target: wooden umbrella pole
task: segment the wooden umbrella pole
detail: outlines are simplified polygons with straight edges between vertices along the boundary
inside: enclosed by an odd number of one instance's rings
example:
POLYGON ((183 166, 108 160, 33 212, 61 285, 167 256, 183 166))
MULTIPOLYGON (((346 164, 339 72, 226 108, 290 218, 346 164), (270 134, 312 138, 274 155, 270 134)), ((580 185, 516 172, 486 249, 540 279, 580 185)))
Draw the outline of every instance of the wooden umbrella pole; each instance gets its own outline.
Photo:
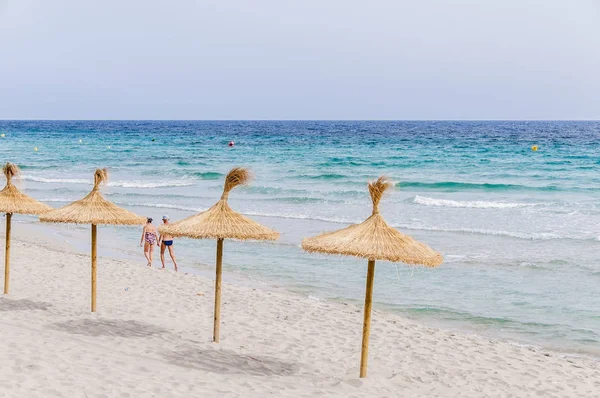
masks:
POLYGON ((92 242, 91 255, 92 266, 91 271, 91 311, 96 313, 96 292, 97 270, 97 225, 92 224, 91 233, 92 242))
POLYGON ((5 254, 5 267, 4 290, 4 294, 9 294, 10 265, 10 251, 11 229, 11 223, 12 213, 6 213, 6 234, 5 239, 6 237, 5 254))
POLYGON ((368 350, 370 329, 372 302, 373 285, 375 265, 375 260, 368 260, 368 269, 366 286, 366 290, 364 310, 364 315, 361 356, 360 371, 360 378, 365 378, 367 374, 368 350))
POLYGON ((219 339, 220 322, 220 314, 221 292, 222 268, 223 242, 223 238, 217 240, 216 268, 215 293, 214 320, 213 341, 219 344, 220 338, 219 339))

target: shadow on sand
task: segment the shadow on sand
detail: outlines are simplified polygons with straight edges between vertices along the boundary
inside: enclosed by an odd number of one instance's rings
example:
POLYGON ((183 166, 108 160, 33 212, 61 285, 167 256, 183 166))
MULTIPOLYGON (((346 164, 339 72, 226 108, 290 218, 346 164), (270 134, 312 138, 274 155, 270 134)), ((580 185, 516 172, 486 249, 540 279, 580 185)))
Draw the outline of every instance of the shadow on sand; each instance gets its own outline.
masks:
POLYGON ((226 350, 194 349, 191 348, 186 350, 174 352, 169 351, 162 354, 165 359, 170 363, 174 365, 191 369, 196 369, 214 373, 227 374, 244 374, 256 376, 269 376, 274 375, 287 376, 296 373, 298 369, 295 364, 280 361, 272 358, 239 354, 232 351, 226 350))
POLYGON ((48 303, 32 301, 27 299, 22 299, 14 300, 3 298, 0 301, 0 312, 7 311, 37 310, 48 310, 52 305, 48 303))
POLYGON ((130 320, 94 320, 84 319, 82 320, 74 320, 51 324, 48 327, 52 329, 74 334, 93 336, 112 336, 128 338, 145 337, 169 332, 165 329, 151 324, 130 320))

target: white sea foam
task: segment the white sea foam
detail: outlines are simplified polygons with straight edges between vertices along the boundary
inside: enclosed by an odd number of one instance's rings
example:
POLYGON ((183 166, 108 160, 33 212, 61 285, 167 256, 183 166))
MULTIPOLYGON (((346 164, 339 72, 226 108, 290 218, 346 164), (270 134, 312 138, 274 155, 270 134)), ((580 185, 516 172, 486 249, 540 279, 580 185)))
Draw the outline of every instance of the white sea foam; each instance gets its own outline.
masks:
MULTIPOLYGON (((206 208, 189 207, 173 204, 152 203, 130 202, 115 201, 114 203, 120 206, 146 207, 160 208, 180 210, 196 212, 206 210, 206 208)), ((44 198, 39 200, 42 202, 49 202, 47 203, 56 202, 71 202, 76 200, 79 198, 44 198)))
MULTIPOLYGON (((597 237, 585 236, 571 236, 563 235, 547 232, 531 232, 531 233, 511 231, 482 229, 476 228, 449 228, 423 225, 419 223, 412 223, 408 224, 394 224, 393 227, 406 230, 422 231, 443 232, 497 236, 502 236, 527 240, 558 240, 562 239, 583 240, 595 240, 597 237)), ((255 212, 243 212, 245 215, 291 219, 310 220, 322 221, 343 224, 353 224, 362 222, 363 220, 335 217, 324 217, 305 214, 283 213, 255 212)))
POLYGON ((523 203, 500 202, 480 201, 459 201, 443 199, 438 199, 416 195, 413 201, 413 203, 426 206, 452 207, 459 208, 478 208, 482 209, 493 208, 502 209, 534 206, 537 204, 523 203))
MULTIPOLYGON (((473 228, 461 228, 441 227, 428 225, 424 225, 418 222, 403 224, 392 224, 392 226, 401 230, 426 231, 448 233, 470 234, 496 236, 502 236, 512 238, 537 241, 542 240, 560 240, 564 239, 575 240, 585 240, 600 241, 600 237, 596 236, 586 236, 564 235, 548 232, 523 232, 500 230, 473 228)), ((273 212, 241 211, 245 215, 272 218, 321 221, 338 224, 352 224, 361 222, 364 220, 340 217, 328 217, 303 213, 273 212)), ((193 212, 205 211, 207 208, 192 207, 175 204, 154 203, 150 202, 114 202, 117 204, 123 206, 145 207, 171 209, 193 212)), ((75 199, 53 198, 41 200, 45 202, 68 202, 75 199)))
POLYGON ((46 178, 34 176, 22 175, 19 179, 37 182, 48 183, 56 183, 79 184, 92 184, 92 180, 80 179, 74 179, 52 178, 46 178))
POLYGON ((202 211, 207 209, 203 208, 196 208, 170 204, 152 203, 144 203, 118 202, 114 203, 123 206, 146 207, 162 208, 167 209, 171 209, 189 211, 197 212, 202 211))
POLYGON ((128 181, 116 181, 114 182, 109 182, 108 186, 128 188, 150 188, 173 187, 178 187, 191 186, 195 183, 191 181, 179 181, 157 182, 150 182, 128 181))
MULTIPOLYGON (((150 188, 173 187, 194 186, 194 180, 170 180, 172 181, 154 182, 130 181, 109 181, 108 186, 112 187, 135 188, 150 188)), ((24 175, 20 179, 31 181, 45 183, 81 184, 92 185, 94 181, 85 179, 52 178, 48 178, 24 175)))
POLYGON ((425 226, 417 224, 415 225, 396 225, 395 227, 402 229, 431 231, 436 232, 447 232, 484 235, 499 236, 503 236, 528 240, 541 240, 564 239, 587 240, 589 238, 581 237, 564 236, 552 233, 540 232, 527 233, 510 231, 481 229, 477 228, 447 228, 431 226, 425 226))
POLYGON ((289 219, 308 220, 322 221, 334 223, 349 224, 361 222, 362 221, 345 218, 337 217, 323 217, 306 214, 294 213, 277 213, 263 212, 248 211, 242 213, 250 216, 269 217, 289 219))
POLYGON ((49 202, 47 203, 56 202, 66 202, 64 203, 72 202, 78 199, 79 198, 43 198, 38 201, 43 202, 49 202))

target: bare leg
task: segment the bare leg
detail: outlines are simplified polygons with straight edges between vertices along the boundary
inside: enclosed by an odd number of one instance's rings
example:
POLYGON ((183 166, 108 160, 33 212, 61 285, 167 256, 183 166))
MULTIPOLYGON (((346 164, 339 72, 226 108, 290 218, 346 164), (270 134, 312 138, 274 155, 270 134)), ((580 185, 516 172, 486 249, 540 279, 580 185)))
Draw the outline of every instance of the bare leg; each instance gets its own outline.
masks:
POLYGON ((175 257, 173 252, 173 248, 174 247, 170 246, 168 248, 170 256, 173 262, 174 266, 174 269, 177 273, 178 269, 178 266, 177 266, 175 257))
POLYGON ((162 267, 164 270, 165 266, 165 252, 166 246, 163 241, 163 243, 161 245, 160 252, 160 256, 162 264, 162 267))
POLYGON ((151 244, 149 250, 149 258, 150 266, 152 266, 153 260, 153 256, 154 244, 151 244))
POLYGON ((144 245, 144 254, 147 260, 147 266, 151 266, 151 263, 149 255, 149 246, 148 242, 145 242, 144 245))

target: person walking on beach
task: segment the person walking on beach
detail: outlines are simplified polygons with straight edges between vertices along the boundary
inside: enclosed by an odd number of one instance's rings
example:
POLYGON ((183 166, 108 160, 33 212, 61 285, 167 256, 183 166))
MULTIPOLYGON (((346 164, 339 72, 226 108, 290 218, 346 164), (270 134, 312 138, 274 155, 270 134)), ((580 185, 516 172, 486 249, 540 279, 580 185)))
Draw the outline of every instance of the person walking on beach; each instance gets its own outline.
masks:
MULTIPOLYGON (((161 234, 159 238, 160 251, 160 255, 163 269, 165 268, 165 251, 168 247, 169 254, 171 258, 174 265, 174 269, 177 273, 178 268, 175 257, 173 251, 173 236, 166 234, 161 234)), ((169 217, 165 214, 162 219, 164 225, 169 225, 169 217)))
POLYGON ((144 254, 148 262, 146 266, 152 267, 153 257, 153 252, 154 248, 157 243, 157 238, 158 232, 156 227, 152 223, 153 219, 148 216, 146 225, 144 226, 141 238, 140 245, 144 247, 144 254))

